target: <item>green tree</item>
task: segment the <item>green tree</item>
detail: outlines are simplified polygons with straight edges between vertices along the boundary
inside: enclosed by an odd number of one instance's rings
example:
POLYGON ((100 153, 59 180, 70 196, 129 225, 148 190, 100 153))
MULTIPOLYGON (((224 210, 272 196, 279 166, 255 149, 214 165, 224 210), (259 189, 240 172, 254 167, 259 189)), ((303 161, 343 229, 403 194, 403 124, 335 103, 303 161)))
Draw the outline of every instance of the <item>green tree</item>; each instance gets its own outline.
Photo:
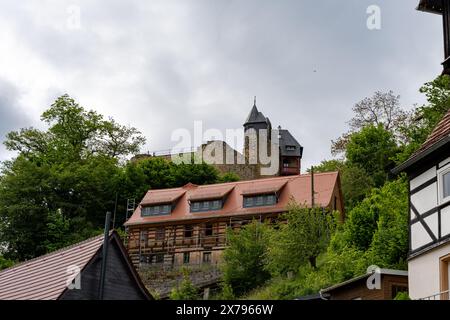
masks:
POLYGON ((397 155, 396 159, 398 164, 408 159, 413 152, 417 150, 430 134, 437 124, 450 109, 450 77, 447 75, 441 75, 434 80, 425 84, 420 90, 420 92, 425 94, 427 99, 428 104, 415 108, 409 118, 409 121, 400 128, 403 136, 405 136, 405 140, 402 145, 402 152, 397 155))
POLYGON ((393 134, 385 129, 380 125, 376 126, 370 125, 363 128, 358 132, 352 134, 348 142, 346 149, 346 158, 349 165, 359 167, 365 170, 369 176, 373 179, 374 185, 378 187, 383 185, 386 180, 388 179, 390 170, 394 167, 395 163, 393 160, 399 150, 394 137, 393 134))
POLYGON ((331 150, 334 155, 345 153, 350 138, 353 133, 358 132, 363 128, 367 126, 383 127, 387 131, 388 131, 399 141, 404 140, 404 136, 401 128, 405 126, 410 119, 409 113, 402 109, 400 105, 400 96, 394 94, 392 91, 384 92, 376 91, 372 97, 367 97, 355 104, 352 109, 354 113, 354 115, 348 123, 350 128, 349 132, 345 133, 335 141, 332 141, 332 145, 331 150))
POLYGON ((223 279, 225 287, 228 288, 227 295, 233 294, 238 295, 244 294, 252 289, 265 283, 270 277, 270 273, 264 269, 266 253, 269 241, 270 231, 270 227, 266 224, 254 221, 244 226, 239 232, 229 229, 227 233, 227 241, 228 247, 224 250, 223 257, 223 279))
POLYGON ((173 300, 198 300, 199 296, 199 289, 193 285, 193 284, 190 279, 188 270, 184 268, 183 273, 183 279, 178 287, 172 289, 171 293, 170 294, 170 299, 173 300))
POLYGON ((1 255, 0 256, 0 270, 2 270, 10 267, 14 265, 14 262, 5 258, 1 255))
POLYGON ((350 166, 346 161, 333 159, 334 160, 328 160, 322 161, 319 165, 314 167, 315 172, 323 172, 338 171, 340 172, 342 192, 346 211, 350 210, 357 204, 364 199, 364 198, 370 191, 374 185, 373 180, 364 169, 358 166, 350 166))
POLYGON ((376 264, 383 267, 404 267, 408 250, 408 199, 407 184, 404 177, 391 182, 386 183, 382 188, 373 189, 370 195, 348 213, 346 222, 341 232, 337 232, 333 238, 330 247, 334 252, 341 253, 350 248, 354 248, 366 254, 365 259, 370 260, 372 264, 376 264))
POLYGON ((40 118, 48 125, 48 129, 44 131, 31 128, 10 132, 5 142, 7 149, 18 152, 17 158, 3 163, 0 181, 0 243, 6 248, 4 256, 16 260, 28 259, 97 233, 103 224, 105 212, 114 210, 115 194, 118 188, 121 159, 138 150, 145 140, 136 129, 122 126, 110 119, 105 121, 102 116, 93 111, 87 111, 65 94, 58 98, 40 118))
POLYGON ((240 177, 236 174, 232 172, 227 172, 229 173, 225 173, 219 176, 218 182, 222 183, 231 182, 235 182, 240 180, 240 177))
POLYGON ((267 256, 268 260, 267 269, 274 274, 284 274, 287 272, 297 272, 302 265, 309 263, 315 269, 317 265, 317 257, 326 250, 329 241, 334 229, 336 216, 321 208, 306 208, 302 207, 292 202, 289 207, 288 212, 283 215, 283 219, 279 222, 277 231, 273 233, 271 238, 267 256))

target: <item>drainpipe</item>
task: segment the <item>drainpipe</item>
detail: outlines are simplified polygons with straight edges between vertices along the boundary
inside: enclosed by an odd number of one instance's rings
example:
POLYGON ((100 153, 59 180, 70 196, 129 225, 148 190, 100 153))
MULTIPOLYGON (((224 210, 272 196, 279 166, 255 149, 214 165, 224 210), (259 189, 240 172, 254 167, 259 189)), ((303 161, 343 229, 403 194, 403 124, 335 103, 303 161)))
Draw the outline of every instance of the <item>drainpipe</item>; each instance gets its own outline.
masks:
POLYGON ((100 278, 100 282, 98 296, 98 300, 103 300, 104 291, 104 287, 106 272, 106 264, 109 241, 109 231, 110 227, 111 213, 107 211, 105 221, 104 237, 103 244, 102 261, 100 278))

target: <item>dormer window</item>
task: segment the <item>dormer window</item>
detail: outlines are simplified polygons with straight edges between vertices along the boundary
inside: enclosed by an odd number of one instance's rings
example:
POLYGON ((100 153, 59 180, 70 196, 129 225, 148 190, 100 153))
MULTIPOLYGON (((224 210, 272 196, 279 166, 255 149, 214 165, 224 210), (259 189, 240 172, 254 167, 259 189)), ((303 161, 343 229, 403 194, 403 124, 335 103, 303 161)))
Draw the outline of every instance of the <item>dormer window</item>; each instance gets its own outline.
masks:
POLYGON ((296 146, 292 145, 286 145, 285 147, 287 151, 295 151, 296 150, 296 146))
POLYGON ((277 198, 275 194, 260 194, 262 195, 258 195, 244 196, 244 202, 243 204, 244 208, 275 205, 277 202, 277 198))
POLYGON ((449 201, 450 201, 450 164, 449 164, 439 170, 438 173, 438 194, 439 204, 443 204, 449 201))
POLYGON ((191 201, 190 206, 190 211, 193 212, 198 212, 211 211, 218 210, 222 209, 223 205, 223 200, 221 199, 216 199, 216 200, 196 201, 191 201))
POLYGON ((169 215, 171 214, 172 208, 171 204, 158 204, 160 205, 143 206, 141 210, 141 216, 144 217, 152 216, 169 215))

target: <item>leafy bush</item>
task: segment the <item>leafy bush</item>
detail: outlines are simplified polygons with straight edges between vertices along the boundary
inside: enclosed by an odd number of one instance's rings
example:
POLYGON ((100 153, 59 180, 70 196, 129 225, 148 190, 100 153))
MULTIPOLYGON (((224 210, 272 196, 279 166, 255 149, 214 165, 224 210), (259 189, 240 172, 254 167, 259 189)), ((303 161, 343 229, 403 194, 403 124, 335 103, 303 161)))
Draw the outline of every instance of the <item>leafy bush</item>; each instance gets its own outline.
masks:
POLYGON ((223 280, 227 290, 231 291, 231 295, 241 295, 256 287, 265 283, 270 277, 270 273, 265 268, 265 259, 270 237, 271 229, 268 225, 255 220, 252 223, 245 225, 238 233, 230 228, 227 232, 228 247, 224 250, 223 257, 223 280))
POLYGON ((170 294, 170 299, 173 300, 198 300, 199 296, 199 289, 193 285, 193 284, 190 279, 188 270, 184 268, 183 273, 183 279, 181 282, 180 286, 176 288, 173 288, 170 294))

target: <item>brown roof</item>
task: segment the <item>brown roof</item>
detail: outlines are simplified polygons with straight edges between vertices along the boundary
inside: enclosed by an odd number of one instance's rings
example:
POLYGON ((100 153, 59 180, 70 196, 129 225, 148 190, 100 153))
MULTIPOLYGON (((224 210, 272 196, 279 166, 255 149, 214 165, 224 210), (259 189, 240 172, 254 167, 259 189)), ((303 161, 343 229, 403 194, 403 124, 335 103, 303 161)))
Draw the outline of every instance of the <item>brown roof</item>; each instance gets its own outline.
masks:
POLYGON ((220 199, 224 197, 233 190, 234 186, 235 185, 220 184, 218 185, 212 185, 207 188, 208 189, 202 188, 196 188, 190 192, 189 200, 191 201, 206 200, 216 199, 220 199))
MULTIPOLYGON (((77 267, 81 272, 102 247, 104 238, 104 235, 99 235, 73 245, 39 257, 21 263, 0 272, 0 300, 57 300, 65 291, 69 283, 78 275, 70 272, 70 268, 77 267)), ((122 253, 126 255, 126 252, 122 244, 115 231, 110 232, 110 239, 115 239, 119 245, 122 253)), ((134 269, 131 272, 141 289, 147 294, 146 290, 134 269)), ((127 255, 126 258, 130 267, 133 268, 127 255)))
POLYGON ((77 244, 48 254, 22 263, 0 272, 0 300, 5 299, 32 300, 53 300, 58 298, 67 287, 67 281, 72 281, 76 275, 68 277, 67 271, 70 266, 77 266, 82 270, 103 244, 103 234, 77 244))
POLYGON ((437 125, 429 136, 419 149, 415 152, 413 156, 418 154, 426 150, 431 147, 437 143, 441 140, 450 136, 450 108, 443 118, 437 125))
MULTIPOLYGON (((170 215, 150 216, 141 217, 141 206, 138 207, 130 218, 125 224, 127 226, 141 224, 145 224, 166 222, 184 220, 203 219, 212 217, 246 215, 265 213, 275 213, 285 211, 288 204, 291 198, 301 205, 311 206, 311 176, 307 174, 302 175, 279 177, 246 181, 242 181, 210 185, 196 186, 191 184, 187 186, 180 188, 157 190, 151 190, 153 196, 158 196, 159 192, 166 194, 178 194, 181 189, 186 191, 180 198, 170 215), (226 190, 230 190, 223 205, 222 209, 212 211, 191 213, 189 204, 192 194, 199 198, 202 194, 209 195, 224 194, 226 190), (243 205, 243 194, 254 194, 256 193, 278 192, 278 200, 277 204, 270 206, 245 208, 243 205)), ((332 203, 333 195, 340 195, 339 175, 338 172, 328 172, 314 174, 315 190, 315 204, 322 207, 329 207, 332 203)))
POLYGON ((155 192, 155 190, 149 190, 146 194, 141 202, 141 205, 153 205, 167 203, 171 203, 173 202, 182 196, 186 191, 186 190, 179 188, 177 189, 173 189, 161 191, 161 190, 155 192))

